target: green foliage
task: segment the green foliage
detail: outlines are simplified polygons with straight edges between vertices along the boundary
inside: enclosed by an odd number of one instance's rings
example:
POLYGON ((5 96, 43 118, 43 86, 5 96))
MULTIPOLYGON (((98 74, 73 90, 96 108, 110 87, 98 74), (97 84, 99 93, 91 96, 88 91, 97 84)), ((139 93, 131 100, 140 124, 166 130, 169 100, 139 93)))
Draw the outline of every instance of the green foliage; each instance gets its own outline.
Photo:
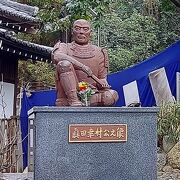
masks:
POLYGON ((157 52, 158 40, 157 34, 158 30, 158 27, 154 18, 146 16, 144 16, 137 12, 133 12, 129 18, 122 19, 115 13, 110 16, 106 16, 104 19, 104 26, 102 26, 103 35, 102 40, 102 46, 106 46, 109 50, 110 62, 110 71, 115 72, 124 69, 145 59, 151 55, 155 54, 157 52))
POLYGON ((66 6, 67 13, 71 16, 70 17, 71 22, 77 19, 82 19, 90 20, 94 19, 95 21, 96 27, 98 27, 101 23, 100 18, 101 20, 101 16, 108 12, 110 3, 113 1, 111 0, 93 0, 89 1, 85 0, 68 0, 66 6))
POLYGON ((138 63, 163 50, 176 41, 180 38, 180 29, 179 25, 180 13, 164 7, 165 5, 169 6, 173 6, 171 2, 166 3, 162 1, 156 5, 160 6, 159 7, 159 18, 157 19, 151 16, 145 16, 141 13, 143 8, 142 1, 121 1, 116 1, 110 5, 111 13, 107 14, 103 17, 103 23, 101 26, 101 45, 106 47, 109 49, 110 63, 110 71, 113 72, 119 71, 133 65, 138 63))
POLYGON ((60 10, 61 10, 64 3, 64 0, 29 0, 28 1, 27 3, 30 5, 39 7, 38 17, 42 20, 44 26, 42 27, 41 31, 47 31, 45 32, 51 31, 64 30, 62 29, 69 27, 66 25, 69 25, 67 20, 66 18, 62 19, 60 17, 60 10))
POLYGON ((32 62, 28 61, 19 61, 19 66, 18 70, 19 78, 19 86, 21 86, 25 85, 30 82, 33 82, 38 81, 42 82, 47 85, 51 86, 55 86, 55 80, 54 71, 55 73, 54 67, 53 65, 41 62, 37 62, 33 64, 32 62))
POLYGON ((164 49, 166 47, 179 39, 180 39, 180 28, 179 23, 180 17, 180 13, 174 12, 161 12, 161 17, 159 23, 158 21, 159 31, 159 43, 161 47, 161 49, 164 49))
POLYGON ((161 11, 163 11, 170 12, 168 11, 173 12, 175 11, 175 5, 170 1, 172 0, 162 0, 160 1, 161 7, 160 5, 161 11))
POLYGON ((109 54, 110 64, 110 68, 109 70, 112 74, 112 72, 116 72, 120 70, 121 69, 125 69, 123 68, 128 67, 132 65, 133 64, 134 56, 133 52, 130 51, 126 49, 120 48, 113 48, 115 49, 109 48, 109 54))
POLYGON ((171 141, 176 142, 180 140, 180 104, 176 103, 177 104, 163 104, 160 108, 160 110, 158 116, 158 135, 162 137, 164 136, 168 136, 168 137, 171 141))

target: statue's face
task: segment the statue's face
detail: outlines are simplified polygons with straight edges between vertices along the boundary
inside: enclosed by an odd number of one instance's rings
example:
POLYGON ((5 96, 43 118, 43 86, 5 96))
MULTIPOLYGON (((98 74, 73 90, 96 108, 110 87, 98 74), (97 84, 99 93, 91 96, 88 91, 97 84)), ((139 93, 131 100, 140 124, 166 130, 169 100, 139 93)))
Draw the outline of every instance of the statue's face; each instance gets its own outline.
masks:
POLYGON ((90 39, 91 34, 91 30, 90 23, 88 21, 81 19, 83 20, 78 20, 74 22, 73 27, 72 33, 74 41, 78 44, 83 45, 89 44, 88 43, 90 39))

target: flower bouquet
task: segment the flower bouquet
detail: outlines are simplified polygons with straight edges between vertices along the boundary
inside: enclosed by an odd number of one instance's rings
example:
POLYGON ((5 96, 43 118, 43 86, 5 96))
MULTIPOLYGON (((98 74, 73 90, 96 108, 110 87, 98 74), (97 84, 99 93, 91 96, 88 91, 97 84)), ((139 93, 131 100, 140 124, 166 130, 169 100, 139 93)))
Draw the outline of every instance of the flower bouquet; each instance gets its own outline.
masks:
POLYGON ((94 94, 92 89, 90 87, 88 83, 86 82, 79 82, 78 85, 78 97, 79 97, 81 102, 82 102, 84 106, 89 106, 90 104, 90 99, 93 94, 94 94))

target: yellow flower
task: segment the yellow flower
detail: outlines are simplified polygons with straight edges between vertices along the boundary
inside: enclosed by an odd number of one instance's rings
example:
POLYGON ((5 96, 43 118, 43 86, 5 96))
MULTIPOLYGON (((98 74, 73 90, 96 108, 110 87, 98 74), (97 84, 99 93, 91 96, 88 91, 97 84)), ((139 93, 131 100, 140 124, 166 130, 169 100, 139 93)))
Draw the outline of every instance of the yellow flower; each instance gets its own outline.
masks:
POLYGON ((78 85, 79 91, 86 90, 89 86, 87 82, 79 82, 78 85))

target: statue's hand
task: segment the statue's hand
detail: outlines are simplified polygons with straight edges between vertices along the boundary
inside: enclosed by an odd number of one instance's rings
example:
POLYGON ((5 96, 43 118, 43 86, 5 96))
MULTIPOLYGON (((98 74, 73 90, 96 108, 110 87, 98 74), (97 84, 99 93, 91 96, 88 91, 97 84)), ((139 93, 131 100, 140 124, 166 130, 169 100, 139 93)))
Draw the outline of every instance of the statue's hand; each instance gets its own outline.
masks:
POLYGON ((93 73, 92 71, 88 66, 84 65, 82 67, 83 72, 84 72, 89 76, 87 77, 91 77, 93 73))
POLYGON ((107 82, 106 80, 102 79, 100 79, 100 84, 99 89, 110 89, 111 87, 107 82))
POLYGON ((101 86, 102 89, 110 89, 112 87, 110 85, 106 83, 102 83, 101 86))
POLYGON ((110 88, 112 87, 108 84, 105 83, 101 84, 102 88, 110 88))

